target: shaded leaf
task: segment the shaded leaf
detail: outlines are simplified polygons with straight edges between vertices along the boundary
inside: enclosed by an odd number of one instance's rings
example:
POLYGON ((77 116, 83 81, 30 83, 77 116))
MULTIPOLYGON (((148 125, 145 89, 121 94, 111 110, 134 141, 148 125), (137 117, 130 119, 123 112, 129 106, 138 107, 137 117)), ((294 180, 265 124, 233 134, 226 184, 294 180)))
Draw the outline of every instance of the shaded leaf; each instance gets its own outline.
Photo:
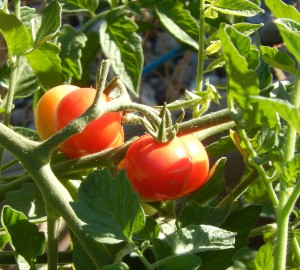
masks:
POLYGON ((159 269, 165 270, 182 269, 195 270, 199 269, 199 268, 201 264, 201 259, 197 255, 191 254, 183 254, 185 255, 173 256, 169 257, 165 264, 161 265, 159 269))
MULTIPOLYGON (((69 4, 73 5, 72 6, 78 7, 81 9, 75 11, 78 12, 79 10, 83 11, 84 10, 90 11, 88 12, 93 13, 96 9, 98 7, 99 1, 97 0, 63 0, 62 2, 69 4)), ((71 10, 74 11, 74 9, 71 10)))
POLYGON ((198 44, 199 36, 198 31, 199 33, 197 21, 192 17, 189 11, 183 8, 183 4, 179 2, 169 1, 160 1, 156 6, 156 12, 162 24, 175 39, 182 43, 192 47, 193 49, 198 50, 199 45, 198 44))
POLYGON ((111 12, 105 17, 105 21, 100 25, 100 42, 102 50, 106 57, 111 60, 113 69, 120 77, 126 86, 133 94, 137 95, 139 87, 142 69, 144 60, 143 55, 140 36, 136 32, 138 28, 136 24, 130 19, 122 14, 120 16, 119 12, 111 12))
POLYGON ((35 224, 31 223, 26 219, 25 215, 20 212, 16 211, 8 206, 4 206, 2 213, 1 219, 2 223, 5 227, 10 236, 11 241, 16 253, 24 258, 30 266, 34 262, 37 256, 43 254, 45 248, 46 242, 45 236, 43 232, 39 232, 38 228, 35 224))
POLYGON ((298 108, 292 105, 287 101, 282 100, 274 98, 256 97, 251 97, 252 102, 257 102, 262 107, 264 107, 264 112, 271 115, 272 114, 277 114, 277 113, 287 122, 291 125, 297 130, 298 134, 300 134, 300 117, 298 108))
POLYGON ((3 35, 6 41, 7 46, 9 54, 21 54, 23 53, 31 47, 30 42, 30 37, 28 32, 26 28, 23 23, 19 20, 17 18, 15 15, 6 13, 2 10, 0 10, 0 31, 3 35))
POLYGON ((140 231, 145 226, 145 217, 139 202, 138 194, 134 192, 128 180, 127 179, 124 170, 114 180, 107 170, 97 171, 89 175, 79 188, 78 195, 78 202, 71 204, 77 214, 83 221, 87 223, 84 227, 86 230, 101 242, 106 243, 116 243, 127 240, 132 237, 132 235, 140 231))
POLYGON ((225 185, 224 176, 224 167, 226 160, 226 158, 222 158, 217 161, 214 166, 215 166, 214 171, 212 175, 205 185, 201 187, 198 191, 194 192, 189 198, 191 200, 195 200, 198 204, 203 205, 207 203, 210 200, 216 197, 223 189, 225 185))
POLYGON ((36 220, 38 219, 45 218, 46 216, 45 206, 43 198, 36 184, 32 183, 25 183, 20 190, 11 191, 6 193, 6 197, 7 201, 12 208, 25 214, 28 219, 32 219, 36 220))
POLYGON ((206 206, 202 206, 197 203, 194 201, 189 201, 184 207, 180 213, 180 214, 177 220, 179 228, 182 228, 187 226, 190 224, 202 224, 216 226, 220 226, 226 218, 230 212, 230 208, 224 207, 222 208, 206 206))
POLYGON ((61 62, 59 56, 59 48, 55 45, 51 43, 46 43, 38 48, 25 56, 27 59, 38 79, 40 84, 42 85, 44 89, 49 89, 62 83, 62 73, 61 62))
POLYGON ((62 62, 62 66, 66 81, 71 77, 75 77, 76 79, 80 79, 82 74, 82 68, 80 60, 82 54, 81 51, 84 46, 87 39, 84 33, 79 33, 70 25, 64 25, 60 31, 58 40, 61 44, 61 50, 59 54, 62 62))
POLYGON ((40 20, 41 22, 36 34, 35 45, 37 47, 42 45, 46 42, 53 38, 53 37, 58 31, 61 25, 61 15, 62 9, 60 5, 57 1, 52 1, 41 11, 40 16, 41 16, 40 20))

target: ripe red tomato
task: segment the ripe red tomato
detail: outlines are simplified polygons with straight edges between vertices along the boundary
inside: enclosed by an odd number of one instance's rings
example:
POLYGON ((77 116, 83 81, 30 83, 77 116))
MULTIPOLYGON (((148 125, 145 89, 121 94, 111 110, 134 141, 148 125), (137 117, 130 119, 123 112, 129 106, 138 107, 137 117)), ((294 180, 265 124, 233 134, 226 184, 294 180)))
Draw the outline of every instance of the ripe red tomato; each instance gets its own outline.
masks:
MULTIPOLYGON (((85 127, 83 131, 73 136, 60 145, 59 149, 67 156, 70 158, 75 158, 98 152, 102 150, 122 145, 124 140, 124 135, 121 123, 121 114, 117 112, 109 112, 94 120, 85 127)), ((62 99, 58 106, 56 113, 56 127, 58 131, 69 123, 69 122, 83 114, 90 106, 94 100, 96 93, 96 89, 90 88, 81 88, 73 91, 62 99)), ((102 96, 102 102, 109 102, 110 98, 104 94, 102 96)))
POLYGON ((139 138, 130 145, 125 157, 125 168, 128 178, 132 185, 134 190, 139 193, 143 201, 159 201, 177 199, 185 196, 194 191, 204 184, 208 174, 208 158, 205 150, 202 144, 192 135, 188 135, 181 137, 176 137, 172 140, 166 143, 161 144, 157 143, 151 135, 147 134, 139 138))
POLYGON ((181 136, 180 139, 184 142, 188 149, 190 153, 192 160, 192 169, 191 176, 189 180, 185 189, 185 192, 181 196, 185 196, 195 191, 205 184, 208 179, 209 163, 209 161, 207 153, 202 143, 193 135, 189 134, 190 135, 181 136))
POLYGON ((42 140, 46 140, 56 132, 55 115, 56 110, 59 103, 63 97, 72 91, 79 88, 77 86, 71 85, 60 85, 48 90, 40 99, 37 104, 34 113, 34 117, 35 127, 37 132, 39 136, 42 140))

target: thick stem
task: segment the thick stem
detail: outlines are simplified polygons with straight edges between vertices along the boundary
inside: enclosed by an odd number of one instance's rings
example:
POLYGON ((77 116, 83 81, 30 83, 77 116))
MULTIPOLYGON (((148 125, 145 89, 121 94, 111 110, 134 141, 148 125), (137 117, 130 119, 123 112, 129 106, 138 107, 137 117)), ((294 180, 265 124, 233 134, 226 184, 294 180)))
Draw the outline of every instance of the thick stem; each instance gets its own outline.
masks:
MULTIPOLYGON (((277 221, 278 225, 277 238, 276 253, 274 265, 276 269, 280 270, 284 270, 286 266, 286 259, 288 239, 289 223, 289 217, 295 202, 288 204, 290 196, 294 192, 295 196, 299 196, 299 190, 297 191, 291 187, 288 187, 283 179, 280 183, 280 189, 279 206, 277 210, 277 221)), ((292 125, 288 125, 287 133, 285 138, 284 149, 283 166, 294 157, 295 150, 295 146, 297 137, 296 129, 292 125)), ((291 102, 295 107, 300 108, 300 68, 298 68, 296 76, 294 92, 291 102)))
POLYGON ((47 246, 48 261, 47 259, 48 266, 48 270, 56 270, 58 265, 58 251, 59 235, 60 221, 60 217, 58 216, 57 215, 55 211, 48 207, 46 207, 47 215, 47 233, 48 237, 47 242, 48 248, 47 246))
POLYGON ((199 11, 199 41, 198 56, 197 75, 196 88, 196 92, 201 92, 202 90, 203 84, 203 80, 204 60, 204 49, 205 41, 204 22, 204 10, 205 12, 204 0, 200 0, 199 11))

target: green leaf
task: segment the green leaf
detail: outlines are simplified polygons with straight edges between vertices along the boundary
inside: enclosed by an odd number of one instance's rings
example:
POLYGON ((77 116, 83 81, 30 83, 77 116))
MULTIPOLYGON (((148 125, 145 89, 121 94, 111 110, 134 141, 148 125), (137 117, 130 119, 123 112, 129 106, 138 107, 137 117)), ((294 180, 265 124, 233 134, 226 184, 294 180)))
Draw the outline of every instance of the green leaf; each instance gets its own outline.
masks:
POLYGON ((45 248, 46 242, 45 236, 43 232, 39 232, 38 227, 34 224, 29 222, 26 218, 24 214, 15 210, 8 206, 4 206, 2 212, 1 219, 2 223, 5 227, 10 236, 11 241, 16 253, 22 256, 31 266, 35 261, 37 256, 43 254, 45 248))
POLYGON ((84 47, 83 47, 81 51, 82 55, 80 58, 81 66, 84 71, 81 76, 80 81, 75 80, 74 84, 77 85, 87 85, 90 83, 92 76, 92 71, 93 65, 95 62, 96 56, 100 49, 99 33, 98 33, 91 31, 87 36, 87 40, 84 47))
POLYGON ((232 25, 235 29, 242 33, 246 35, 250 35, 257 31, 259 28, 263 26, 263 23, 257 24, 248 23, 242 22, 244 23, 237 23, 232 25))
POLYGON ((32 183, 23 184, 21 189, 12 191, 6 193, 6 197, 7 201, 12 208, 25 214, 28 219, 34 220, 45 219, 46 215, 45 206, 43 198, 36 184, 32 183))
POLYGON ((64 25, 60 31, 58 41, 61 45, 60 57, 62 61, 62 66, 66 81, 71 77, 75 77, 76 79, 80 79, 82 74, 82 68, 80 60, 82 54, 81 53, 82 49, 85 45, 87 38, 84 33, 79 33, 70 25, 64 25))
POLYGON ((273 114, 271 113, 277 114, 277 113, 287 122, 291 125, 297 130, 298 134, 300 134, 300 117, 298 108, 292 105, 287 101, 282 100, 274 98, 270 98, 260 97, 256 96, 258 97, 251 97, 252 102, 256 102, 262 107, 264 107, 264 111, 269 114, 273 114))
POLYGON ((127 179, 124 170, 119 174, 116 179, 113 179, 107 169, 102 171, 97 171, 89 175, 85 181, 81 185, 78 192, 78 202, 71 204, 77 214, 86 224, 84 227, 87 231, 100 241, 104 243, 117 243, 121 241, 125 241, 133 236, 132 235, 142 230, 145 224, 145 217, 139 202, 138 194, 134 192, 128 180, 127 179))
POLYGON ((7 242, 9 242, 10 239, 8 234, 3 227, 2 229, 1 227, 0 232, 0 249, 3 249, 7 242))
POLYGON ((134 239, 139 239, 144 241, 147 240, 151 240, 154 238, 158 237, 159 234, 161 230, 160 227, 156 221, 156 220, 149 216, 146 216, 146 221, 145 226, 141 231, 134 235, 134 239))
POLYGON ((61 62, 59 56, 59 48, 55 45, 51 43, 46 43, 30 53, 26 55, 26 57, 29 63, 43 88, 45 89, 49 89, 62 83, 62 73, 61 62))
POLYGON ((280 52, 277 48, 266 46, 260 46, 260 49, 263 60, 271 66, 271 67, 281 69, 290 72, 290 73, 295 74, 296 72, 295 63, 293 59, 285 52, 280 52))
POLYGON ((185 255, 173 256, 169 257, 165 264, 161 265, 159 269, 166 270, 180 269, 197 270, 201 265, 201 260, 197 255, 191 254, 183 254, 185 255))
POLYGON ((293 159, 286 163, 284 167, 283 166, 282 177, 283 181, 289 186, 293 186, 299 178, 300 172, 300 154, 298 154, 294 156, 293 159))
POLYGON ((99 0, 63 0, 62 2, 72 5, 76 7, 78 7, 83 10, 86 10, 91 13, 95 13, 93 12, 97 9, 99 2, 99 0))
POLYGON ((202 262, 201 269, 209 270, 222 269, 226 269, 233 264, 232 258, 235 253, 243 246, 247 246, 248 242, 248 236, 256 222, 256 220, 261 212, 261 206, 252 205, 238 210, 228 216, 227 220, 223 223, 222 228, 237 233, 235 240, 235 248, 226 250, 219 250, 208 252, 201 254, 202 262))
POLYGON ((226 207, 227 208, 221 208, 206 206, 202 206, 197 203, 194 201, 189 201, 184 207, 180 213, 180 214, 177 221, 178 223, 179 228, 182 228, 187 226, 190 224, 203 224, 215 226, 220 226, 226 218, 228 216, 230 209, 226 207))
POLYGON ((272 242, 268 241, 266 244, 260 247, 255 258, 255 265, 257 270, 270 270, 274 269, 274 265, 273 246, 272 242))
POLYGON ((190 254, 212 250, 226 249, 234 247, 236 233, 224 230, 213 226, 207 225, 189 225, 188 227, 180 229, 177 231, 165 237, 172 248, 172 254, 190 254))
POLYGON ((236 150, 236 147, 232 140, 230 136, 225 136, 223 137, 222 137, 216 141, 208 145, 206 148, 207 153, 209 157, 217 156, 219 155, 223 155, 229 152, 236 150))
POLYGON ((282 1, 280 0, 265 0, 265 3, 271 11, 275 18, 288 18, 299 22, 300 24, 300 15, 296 8, 294 6, 286 4, 282 1))
POLYGON ((107 1, 111 7, 115 7, 119 4, 119 0, 107 0, 107 1))
POLYGON ((222 13, 232 15, 238 16, 249 17, 256 15, 261 12, 265 11, 259 7, 252 2, 247 0, 234 0, 236 1, 228 0, 218 0, 216 1, 211 3, 211 7, 216 10, 222 13))
POLYGON ((126 86, 133 94, 137 95, 139 87, 144 59, 142 49, 140 36, 136 33, 137 29, 137 25, 129 18, 123 15, 121 17, 118 12, 111 12, 105 17, 105 21, 101 25, 100 30, 100 42, 102 50, 106 57, 111 60, 113 69, 120 77, 126 86))
POLYGON ((2 10, 0 10, 0 31, 3 35, 6 41, 7 46, 9 54, 19 54, 19 55, 23 53, 31 47, 30 44, 30 37, 28 32, 26 28, 23 23, 19 20, 17 18, 15 15, 6 13, 2 10))
POLYGON ((265 202, 268 200, 268 195, 265 188, 265 185, 262 179, 260 178, 256 179, 247 190, 245 196, 245 200, 248 202, 257 204, 265 202))
POLYGON ((212 170, 214 170, 212 175, 211 177, 204 186, 203 186, 197 191, 190 196, 189 197, 190 200, 195 200, 198 204, 203 205, 207 203, 210 200, 216 197, 223 189, 225 185, 224 176, 224 168, 226 160, 226 158, 220 158, 215 164, 212 170))
POLYGON ((286 46, 289 51, 293 54, 296 59, 299 64, 300 62, 299 48, 300 46, 300 22, 297 22, 290 19, 277 19, 275 22, 278 28, 286 46))
POLYGON ((249 95, 257 95, 259 92, 258 84, 259 86, 258 78, 256 73, 253 69, 258 61, 258 51, 254 50, 250 43, 249 37, 240 33, 231 26, 222 24, 219 33, 222 44, 226 65, 225 65, 228 78, 228 98, 233 100, 237 102, 243 109, 251 109, 249 99, 249 95))
POLYGON ((193 49, 198 50, 199 30, 197 22, 191 15, 189 11, 183 8, 183 4, 179 2, 170 1, 162 1, 157 4, 155 9, 156 13, 160 20, 163 25, 174 38, 180 42, 187 45, 192 47, 193 49))
POLYGON ((61 25, 61 15, 62 9, 60 5, 57 1, 52 1, 42 10, 40 15, 41 17, 41 23, 39 28, 36 34, 35 44, 36 48, 42 45, 46 42, 52 39, 53 37, 58 31, 61 25))

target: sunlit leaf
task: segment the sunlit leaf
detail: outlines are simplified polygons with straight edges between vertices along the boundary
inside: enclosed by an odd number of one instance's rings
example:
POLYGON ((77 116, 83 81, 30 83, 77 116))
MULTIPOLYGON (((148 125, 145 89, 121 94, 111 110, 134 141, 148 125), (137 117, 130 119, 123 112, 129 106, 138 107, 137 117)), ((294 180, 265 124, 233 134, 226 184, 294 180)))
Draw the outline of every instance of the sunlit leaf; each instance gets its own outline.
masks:
POLYGON ((186 44, 197 50, 199 46, 198 43, 199 36, 198 33, 198 25, 196 21, 187 10, 184 9, 182 3, 173 1, 160 1, 156 6, 156 12, 160 20, 163 25, 175 39, 179 40, 181 43, 186 44))
POLYGON ((271 67, 281 69, 289 72, 293 74, 295 74, 296 73, 295 62, 286 52, 282 52, 275 48, 267 46, 260 46, 260 50, 264 61, 270 65, 271 67))
POLYGON ((213 226, 207 225, 190 225, 186 227, 181 229, 166 237, 166 240, 171 244, 173 254, 187 254, 196 253, 211 250, 225 249, 229 248, 233 248, 235 241, 235 237, 236 233, 224 230, 213 226))
POLYGON ((299 22, 300 24, 300 15, 296 8, 294 6, 287 4, 283 3, 285 2, 281 0, 264 0, 265 3, 271 11, 273 15, 277 18, 288 18, 299 22))
POLYGON ((59 56, 59 48, 55 45, 51 43, 46 43, 42 46, 41 46, 30 53, 26 55, 26 57, 29 63, 38 79, 39 83, 43 86, 44 89, 49 89, 62 83, 62 73, 61 62, 59 56))
POLYGON ((2 10, 0 10, 0 31, 3 35, 6 41, 7 46, 9 54, 21 54, 23 53, 30 48, 31 44, 30 43, 30 37, 28 32, 25 26, 24 25, 15 15, 6 13, 2 10))
POLYGON ((136 33, 137 29, 137 25, 129 18, 118 12, 111 12, 105 17, 105 21, 101 25, 100 30, 100 42, 102 50, 106 57, 111 60, 112 66, 114 70, 120 77, 126 86, 133 94, 138 95, 140 81, 143 64, 144 61, 143 56, 140 36, 136 33))
POLYGON ((257 270, 273 270, 274 268, 274 247, 272 243, 272 242, 269 241, 264 244, 264 245, 260 247, 255 258, 255 265, 257 270))
POLYGON ((294 156, 294 158, 285 164, 282 174, 282 178, 288 186, 293 186, 299 178, 300 172, 300 155, 298 154, 294 156))
POLYGON ((231 26, 226 25, 222 25, 220 29, 220 38, 222 42, 222 46, 226 63, 226 70, 228 77, 228 92, 229 98, 234 100, 244 109, 250 109, 249 95, 257 95, 259 92, 258 83, 259 85, 257 74, 253 69, 255 65, 258 58, 256 60, 256 51, 252 50, 249 37, 240 33, 231 26), (252 62, 252 69, 250 69, 249 65, 248 60, 252 62))
POLYGON ((263 12, 263 10, 252 2, 247 0, 234 0, 236 1, 228 0, 217 0, 211 3, 212 8, 222 13, 227 14, 238 16, 243 16, 248 17, 253 16, 261 12, 263 12))
POLYGON ((287 48, 294 56, 298 62, 299 64, 300 62, 299 48, 300 46, 300 23, 290 19, 277 19, 275 22, 278 28, 287 48))

